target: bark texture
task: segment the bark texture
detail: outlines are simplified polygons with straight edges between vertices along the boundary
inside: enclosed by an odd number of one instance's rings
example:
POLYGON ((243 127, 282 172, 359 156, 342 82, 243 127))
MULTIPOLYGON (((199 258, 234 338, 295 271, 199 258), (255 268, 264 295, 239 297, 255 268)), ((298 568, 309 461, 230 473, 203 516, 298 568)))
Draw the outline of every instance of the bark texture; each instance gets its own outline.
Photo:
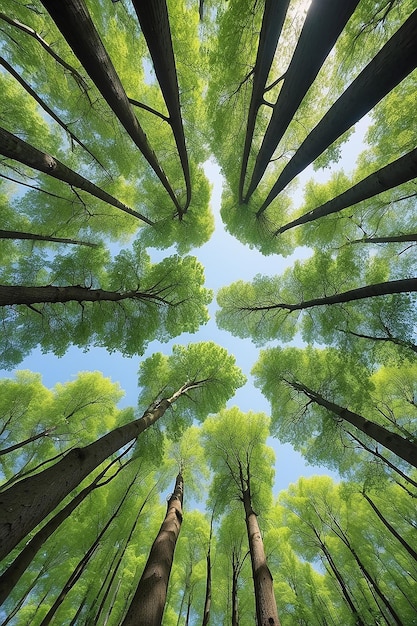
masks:
POLYGON ((24 164, 84 191, 97 198, 151 225, 154 223, 146 217, 135 211, 85 178, 69 168, 52 156, 36 148, 30 144, 15 136, 4 129, 0 127, 0 154, 24 164))
POLYGON ((348 422, 398 456, 410 464, 417 468, 417 445, 377 424, 350 410, 328 400, 310 388, 300 383, 293 381, 286 381, 293 388, 303 393, 314 402, 327 409, 335 415, 348 422))
POLYGON ((308 90, 360 0, 345 0, 340 4, 331 0, 322 0, 318 2, 312 2, 310 6, 292 58, 284 77, 284 81, 277 100, 273 108, 273 112, 258 154, 245 202, 247 202, 259 183, 267 167, 274 152, 308 90))
POLYGON ((257 623, 258 626, 280 626, 273 587, 273 579, 266 560, 263 543, 257 519, 257 515, 253 510, 251 500, 250 488, 249 487, 243 491, 243 502, 245 510, 245 517, 250 551, 256 603, 257 623))
POLYGON ((177 540, 179 535, 182 521, 182 510, 184 483, 182 475, 178 473, 174 490, 168 502, 167 512, 158 534, 152 546, 145 568, 126 616, 122 622, 122 626, 161 626, 165 606, 167 589, 177 540))
MULTIPOLYGON (((416 148, 400 158, 371 174, 344 192, 333 198, 327 202, 280 227, 274 234, 277 235, 295 227, 335 213, 393 188, 417 177, 417 148, 416 148)), ((381 243, 387 241, 413 241, 416 239, 403 239, 399 238, 365 238, 358 241, 381 243)))
POLYGON ((408 75, 417 65, 417 10, 415 10, 406 21, 331 107, 318 124, 310 133, 284 168, 257 214, 259 216, 289 183, 337 139, 365 115, 386 95, 408 75))

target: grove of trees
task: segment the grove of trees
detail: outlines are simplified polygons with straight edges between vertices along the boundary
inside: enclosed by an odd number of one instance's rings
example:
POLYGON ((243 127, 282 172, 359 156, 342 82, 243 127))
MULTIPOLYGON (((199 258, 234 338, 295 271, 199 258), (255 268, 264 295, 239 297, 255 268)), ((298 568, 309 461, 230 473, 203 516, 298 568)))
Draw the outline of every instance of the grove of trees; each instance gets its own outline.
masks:
MULTIPOLYGON (((221 626, 410 626, 417 623, 417 361, 416 255, 417 143, 417 8, 414 0, 0 0, 0 369, 0 626, 221 626), (222 176, 221 218, 229 235, 270 259, 270 273, 242 278, 215 291, 207 286, 198 250, 213 237, 216 220, 210 200, 212 182, 206 177, 207 160, 218 162, 222 176), (102 374, 98 356, 96 371, 86 371, 82 356, 99 349, 131 359, 138 369, 136 406, 122 404, 123 385, 102 374), (279 492, 275 489, 275 456, 287 442, 319 473, 298 480, 279 492), (73 378, 44 385, 42 353, 66 359, 78 349, 73 378), (241 370, 248 338, 260 350, 249 377, 241 370), (243 411, 233 396, 244 387, 254 390, 251 410, 243 411), (355 124, 366 119, 365 141, 355 143, 355 124), (221 345, 222 329, 235 337, 233 353, 221 345), (259 410, 254 384, 265 398, 271 410, 259 410), (40 353, 36 372, 26 368, 26 358, 40 353), (292 257, 285 270, 275 272, 283 258, 292 257), (344 166, 353 150, 355 166, 344 166)), ((227 249, 217 250, 226 264, 234 262, 227 249)))

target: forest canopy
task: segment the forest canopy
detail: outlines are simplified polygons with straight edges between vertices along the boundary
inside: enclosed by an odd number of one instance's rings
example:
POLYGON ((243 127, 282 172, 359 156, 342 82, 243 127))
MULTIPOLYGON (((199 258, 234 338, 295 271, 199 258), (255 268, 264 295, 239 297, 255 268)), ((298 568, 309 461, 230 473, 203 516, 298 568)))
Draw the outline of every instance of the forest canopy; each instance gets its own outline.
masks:
POLYGON ((0 369, 0 622, 12 626, 198 626, 271 626, 406 626, 415 623, 417 580, 415 501, 417 496, 416 125, 417 12, 414 0, 175 0, 0 0, 0 369), (318 472, 277 490, 275 469, 285 443, 318 472), (135 378, 135 398, 124 400, 123 372, 111 378, 104 373, 106 360, 124 359, 135 378), (69 379, 44 384, 50 355, 69 365, 69 379), (267 274, 243 261, 265 256, 267 274), (219 207, 212 197, 213 185, 222 183, 219 207), (250 408, 239 405, 240 390, 246 390, 250 408), (243 257, 234 256, 231 238, 241 246, 243 257), (239 277, 226 284, 232 267, 239 277), (215 242, 207 262, 203 250, 215 242), (92 354, 94 372, 84 365, 92 354), (222 175, 212 180, 213 163, 222 175), (207 279, 218 268, 215 286, 207 279))

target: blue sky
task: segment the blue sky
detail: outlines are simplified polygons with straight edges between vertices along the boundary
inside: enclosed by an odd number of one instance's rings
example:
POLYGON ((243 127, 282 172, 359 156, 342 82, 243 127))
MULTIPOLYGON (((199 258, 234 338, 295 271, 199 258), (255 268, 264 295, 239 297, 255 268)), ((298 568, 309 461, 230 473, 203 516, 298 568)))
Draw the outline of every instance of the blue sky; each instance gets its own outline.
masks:
MULTIPOLYGON (((301 258, 299 253, 287 258, 276 255, 265 257, 255 249, 249 249, 225 231, 220 217, 221 189, 222 182, 218 166, 213 163, 207 163, 206 173, 213 185, 211 204, 216 222, 215 232, 209 242, 193 252, 205 267, 206 285, 216 293, 219 288, 239 279, 249 281, 258 273, 270 275, 279 274, 297 258, 301 258)), ((121 406, 135 405, 138 397, 137 374, 140 358, 124 358, 119 353, 108 354, 105 349, 95 348, 85 353, 76 348, 71 348, 64 357, 58 358, 50 354, 42 354, 38 349, 22 362, 18 369, 28 369, 41 373, 46 386, 51 387, 58 382, 63 383, 74 378, 81 371, 98 370, 120 384, 126 394, 121 406)), ((269 412, 269 404, 259 391, 252 384, 250 371, 258 356, 258 350, 249 339, 244 340, 235 338, 228 333, 217 328, 215 321, 216 300, 210 306, 211 320, 194 335, 183 335, 166 344, 151 342, 143 358, 159 351, 169 353, 172 344, 211 340, 223 346, 235 355, 237 363, 248 378, 248 382, 228 404, 238 406, 242 411, 269 412)), ((325 468, 307 466, 300 454, 296 453, 289 444, 282 444, 272 439, 268 442, 273 446, 276 456, 276 474, 275 493, 285 488, 300 477, 320 473, 336 475, 325 468)), ((362 147, 362 138, 367 125, 365 120, 358 125, 357 131, 345 146, 343 163, 337 165, 338 170, 342 165, 346 171, 352 169, 357 154, 362 147)), ((314 172, 309 168, 300 177, 300 192, 305 181, 312 177, 323 181, 329 177, 330 170, 314 172)), ((10 376, 10 372, 0 371, 1 376, 10 376)))

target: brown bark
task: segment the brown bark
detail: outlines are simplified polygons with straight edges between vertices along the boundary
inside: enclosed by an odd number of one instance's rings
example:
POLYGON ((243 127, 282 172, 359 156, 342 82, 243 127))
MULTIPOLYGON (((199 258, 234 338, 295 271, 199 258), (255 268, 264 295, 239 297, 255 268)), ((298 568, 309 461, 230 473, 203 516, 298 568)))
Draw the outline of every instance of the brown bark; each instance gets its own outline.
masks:
POLYGON ((182 475, 178 473, 174 490, 168 502, 167 512, 158 534, 151 548, 149 557, 128 611, 121 626, 161 626, 165 606, 167 589, 174 556, 175 547, 180 531, 182 520, 182 510, 184 485, 182 475))
POLYGON ((253 311, 272 311, 278 309, 293 311, 298 311, 318 306, 329 305, 350 302, 378 296, 390 295, 400 293, 409 293, 417 291, 417 278, 403 279, 378 283, 350 290, 329 296, 325 296, 294 304, 286 303, 278 303, 267 305, 239 307, 240 310, 253 311))
MULTIPOLYGON (((374 172, 342 193, 336 196, 327 202, 282 226, 274 232, 275 236, 295 227, 335 213, 411 180, 417 176, 417 148, 405 155, 374 172)), ((363 238, 357 242, 381 243, 392 241, 415 241, 416 235, 410 235, 413 239, 392 237, 382 238, 363 238)), ((397 237, 408 237, 406 235, 397 237)))
POLYGON ((375 423, 352 411, 328 400, 315 391, 301 383, 293 381, 285 380, 294 389, 303 393, 312 401, 325 408, 335 415, 353 425, 361 431, 410 464, 417 468, 417 445, 375 423))
POLYGON ((88 446, 70 450, 62 459, 52 466, 32 476, 27 477, 0 494, 0 560, 4 557, 34 528, 92 471, 111 455, 136 438, 145 430, 163 416, 167 409, 182 395, 194 387, 198 387, 200 383, 185 383, 172 397, 163 399, 144 413, 142 417, 113 430, 88 446))
POLYGON ((165 0, 132 0, 140 24, 141 30, 146 40, 148 48, 152 58, 154 70, 164 98, 169 115, 169 120, 178 150, 186 186, 186 200, 184 206, 180 210, 180 216, 186 212, 191 200, 191 182, 188 158, 181 112, 177 74, 172 43, 168 12, 165 0))
POLYGON ((314 129, 310 133, 284 168, 273 186, 266 199, 257 212, 258 217, 288 184, 292 180, 330 146, 337 139, 365 115, 385 96, 417 67, 417 39, 415 35, 417 27, 417 11, 416 9, 332 106, 314 129))
POLYGON ((252 568, 255 594, 257 621, 257 626, 280 626, 273 586, 273 579, 266 560, 263 543, 257 519, 257 516, 252 507, 250 488, 248 486, 242 493, 245 516, 252 568))
POLYGON ((232 558, 232 592, 231 596, 232 614, 232 626, 239 626, 239 620, 238 597, 238 579, 241 568, 241 565, 238 558, 233 551, 232 558))
POLYGON ((0 306, 17 305, 30 305, 38 303, 62 303, 74 301, 75 302, 101 302, 106 301, 117 302, 129 299, 149 301, 159 304, 169 304, 169 302, 162 297, 152 293, 152 291, 147 292, 133 291, 120 292, 108 291, 100 289, 93 289, 76 285, 62 286, 55 286, 51 285, 43 286, 30 286, 0 285, 0 306))
POLYGON ((213 529, 214 509, 213 510, 210 522, 210 530, 209 539, 206 558, 206 586, 204 606, 203 611, 203 615, 202 626, 208 626, 210 620, 210 616, 212 593, 212 574, 211 551, 211 546, 213 529))
POLYGON ((266 0, 264 10, 255 65, 253 71, 253 81, 251 98, 248 115, 240 175, 239 190, 239 202, 243 203, 243 196, 245 179, 252 141, 256 123, 257 114, 259 109, 262 104, 267 80, 270 71, 289 4, 289 0, 266 0))
POLYGON ((273 154, 303 99, 316 77, 319 71, 357 5, 360 0, 346 0, 341 4, 337 3, 332 0, 322 0, 318 2, 313 2, 310 6, 292 58, 284 77, 284 81, 277 100, 273 108, 273 112, 256 159, 254 169, 245 202, 247 202, 259 183, 268 165, 273 154))
MULTIPOLYGON (((19 554, 3 573, 0 577, 0 605, 3 603, 18 582, 28 566, 45 542, 83 501, 92 491, 110 481, 100 482, 108 470, 116 461, 112 461, 99 475, 52 518, 34 535, 19 554)), ((111 477, 114 478, 118 472, 111 477)))
POLYGON ((12 230, 6 230, 0 229, 0 239, 28 240, 39 241, 68 244, 79 245, 90 247, 98 247, 99 244, 90 242, 80 241, 69 238, 54 237, 47 235, 43 235, 12 230))
POLYGON ((80 189, 101 200, 151 225, 154 223, 146 217, 135 211, 85 178, 69 168, 52 156, 39 150, 30 144, 15 136, 4 129, 0 127, 0 154, 17 161, 51 176, 76 188, 80 189))
POLYGON ((148 141, 146 136, 137 119, 118 75, 93 23, 87 8, 82 0, 67 0, 63 2, 57 2, 53 0, 40 0, 49 13, 60 31, 94 83, 133 141, 156 174, 178 210, 181 210, 176 196, 148 141))

